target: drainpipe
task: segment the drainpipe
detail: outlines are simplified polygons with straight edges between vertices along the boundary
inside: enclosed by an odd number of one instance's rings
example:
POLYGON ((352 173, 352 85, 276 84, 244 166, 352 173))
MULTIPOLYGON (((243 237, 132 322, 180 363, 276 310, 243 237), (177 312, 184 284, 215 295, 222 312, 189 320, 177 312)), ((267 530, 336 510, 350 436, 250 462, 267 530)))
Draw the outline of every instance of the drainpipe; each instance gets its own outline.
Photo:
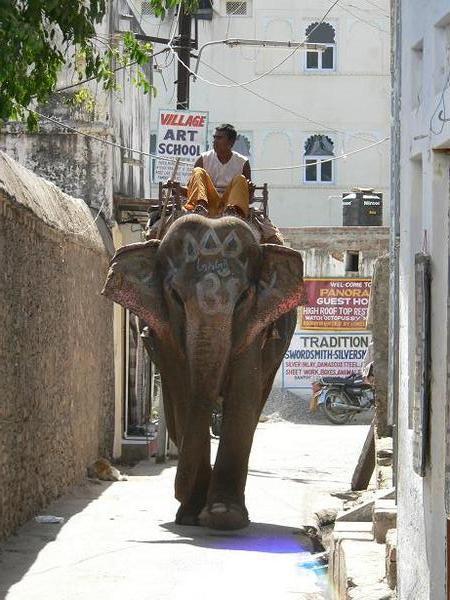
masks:
POLYGON ((390 214, 390 288, 389 347, 388 392, 388 423, 393 427, 393 482, 397 493, 398 441, 398 389, 399 369, 398 358, 399 336, 399 260, 400 238, 400 160, 401 138, 400 118, 401 102, 401 0, 392 0, 391 7, 391 84, 392 89, 391 106, 391 191, 390 214))

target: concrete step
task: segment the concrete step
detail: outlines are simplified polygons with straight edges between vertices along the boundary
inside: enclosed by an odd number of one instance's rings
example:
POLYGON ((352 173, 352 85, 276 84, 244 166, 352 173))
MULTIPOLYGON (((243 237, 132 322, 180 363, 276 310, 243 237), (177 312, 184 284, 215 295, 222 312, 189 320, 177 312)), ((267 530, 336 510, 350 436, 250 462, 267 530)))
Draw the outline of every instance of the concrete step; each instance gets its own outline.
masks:
POLYGON ((393 598, 394 594, 385 581, 385 546, 374 542, 371 522, 350 522, 340 521, 336 523, 331 543, 329 567, 329 575, 334 593, 334 600, 385 600, 393 598))
POLYGON ((396 529, 397 513, 397 508, 393 499, 380 499, 375 502, 375 505, 373 511, 373 528, 375 540, 381 544, 385 543, 386 534, 389 529, 396 529))
POLYGON ((395 490, 393 488, 389 489, 384 489, 374 490, 372 494, 358 503, 355 502, 350 508, 346 508, 337 515, 336 521, 354 521, 365 522, 372 521, 375 504, 381 499, 390 499, 394 497, 395 490))
POLYGON ((386 543, 385 547, 386 549, 385 560, 386 580, 388 585, 391 589, 395 589, 397 584, 397 563, 396 559, 397 543, 397 529, 390 529, 386 534, 386 543))

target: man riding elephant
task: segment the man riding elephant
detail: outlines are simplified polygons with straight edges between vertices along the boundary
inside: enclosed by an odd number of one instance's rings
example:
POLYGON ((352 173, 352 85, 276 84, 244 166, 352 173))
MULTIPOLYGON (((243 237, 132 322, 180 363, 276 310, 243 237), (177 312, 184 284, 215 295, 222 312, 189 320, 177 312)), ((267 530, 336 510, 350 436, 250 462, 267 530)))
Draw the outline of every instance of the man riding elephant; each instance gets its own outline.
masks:
POLYGON ((304 303, 303 268, 301 255, 292 249, 272 244, 260 244, 253 230, 243 219, 230 216, 215 219, 189 213, 176 220, 161 240, 154 239, 119 249, 113 259, 103 293, 135 314, 147 324, 149 331, 148 348, 160 371, 168 433, 180 451, 174 494, 180 503, 175 522, 184 525, 202 524, 212 528, 230 530, 245 527, 249 521, 245 500, 245 489, 251 445, 258 420, 296 326, 296 307, 304 303), (209 427, 213 408, 222 397, 223 417, 222 431, 215 463, 211 468, 209 427))
POLYGON ((233 125, 223 124, 216 128, 213 138, 213 149, 202 154, 197 160, 187 186, 181 188, 182 193, 188 198, 184 206, 188 211, 192 211, 205 216, 215 217, 223 214, 247 218, 249 214, 249 202, 253 193, 254 187, 251 181, 251 170, 248 158, 232 150, 237 137, 237 133, 233 125))

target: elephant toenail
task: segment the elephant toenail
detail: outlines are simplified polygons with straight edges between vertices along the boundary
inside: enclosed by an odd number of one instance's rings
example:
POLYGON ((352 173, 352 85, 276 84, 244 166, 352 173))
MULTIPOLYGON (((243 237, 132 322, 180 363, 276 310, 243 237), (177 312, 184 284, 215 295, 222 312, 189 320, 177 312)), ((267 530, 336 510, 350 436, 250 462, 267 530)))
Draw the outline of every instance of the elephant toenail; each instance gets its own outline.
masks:
POLYGON ((222 503, 214 503, 211 508, 211 513, 225 513, 228 511, 227 510, 226 506, 222 503))

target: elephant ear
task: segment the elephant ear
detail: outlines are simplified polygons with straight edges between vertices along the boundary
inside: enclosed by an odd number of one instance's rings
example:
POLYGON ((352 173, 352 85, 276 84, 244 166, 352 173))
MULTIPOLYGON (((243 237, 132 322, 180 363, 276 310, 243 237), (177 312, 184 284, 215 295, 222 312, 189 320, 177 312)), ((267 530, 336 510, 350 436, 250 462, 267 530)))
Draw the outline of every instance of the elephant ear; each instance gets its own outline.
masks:
POLYGON ((303 261, 300 253, 287 247, 271 244, 262 244, 261 248, 263 253, 262 264, 257 290, 256 309, 251 316, 242 341, 237 351, 243 351, 255 338, 259 333, 283 315, 299 306, 308 303, 303 278, 303 261))
POLYGON ((118 250, 111 261, 107 279, 102 294, 131 311, 145 321, 158 338, 167 338, 169 334, 168 320, 162 294, 161 284, 157 272, 157 252, 160 244, 160 240, 151 240, 147 242, 132 244, 123 247, 118 250))

